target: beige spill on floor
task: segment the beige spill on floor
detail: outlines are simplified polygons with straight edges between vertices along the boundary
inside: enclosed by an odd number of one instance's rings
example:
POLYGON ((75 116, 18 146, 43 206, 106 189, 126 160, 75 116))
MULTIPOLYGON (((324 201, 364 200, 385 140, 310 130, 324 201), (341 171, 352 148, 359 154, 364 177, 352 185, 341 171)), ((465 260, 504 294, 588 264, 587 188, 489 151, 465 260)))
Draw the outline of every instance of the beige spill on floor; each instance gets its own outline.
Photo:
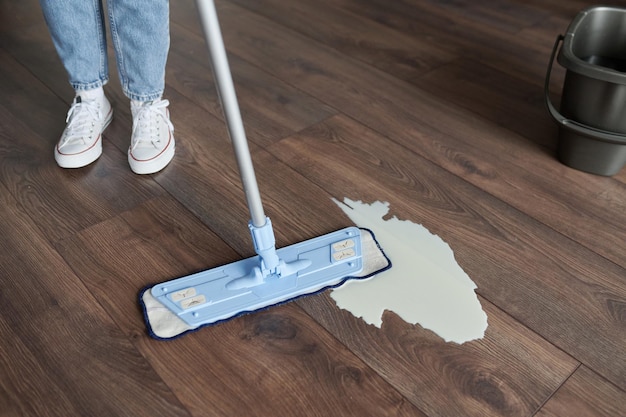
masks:
POLYGON ((448 342, 462 343, 482 338, 487 327, 487 317, 475 293, 476 285, 457 263, 452 250, 441 238, 431 233, 421 225, 393 217, 387 220, 382 219, 389 211, 388 203, 377 202, 367 204, 345 198, 343 203, 334 200, 357 226, 372 230, 380 245, 392 262, 392 268, 367 280, 352 280, 332 291, 331 296, 340 308, 350 311, 354 316, 362 318, 368 323, 381 328, 383 312, 387 310, 392 311, 408 323, 417 324, 434 332, 448 342))

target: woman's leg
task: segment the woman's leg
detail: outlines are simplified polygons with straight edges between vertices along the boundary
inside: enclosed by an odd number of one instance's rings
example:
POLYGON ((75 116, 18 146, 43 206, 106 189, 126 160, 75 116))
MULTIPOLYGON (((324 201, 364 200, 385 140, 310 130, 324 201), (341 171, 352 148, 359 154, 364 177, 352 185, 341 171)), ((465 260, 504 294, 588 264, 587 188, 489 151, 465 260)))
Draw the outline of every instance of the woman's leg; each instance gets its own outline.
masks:
POLYGON ((169 0, 108 0, 108 8, 111 31, 122 88, 125 95, 131 99, 131 108, 133 123, 131 142, 128 152, 128 160, 132 171, 138 174, 150 174, 159 171, 169 164, 175 152, 174 128, 169 118, 168 101, 161 99, 165 84, 165 71, 170 42, 169 29, 169 0))
POLYGON ((169 0, 108 0, 108 9, 112 39, 116 55, 117 65, 124 94, 132 100, 145 102, 160 98, 163 93, 165 80, 165 70, 170 41, 169 30, 169 0))
POLYGON ((55 159, 59 166, 66 168, 78 168, 88 165, 98 159, 102 152, 102 133, 111 121, 112 111, 110 104, 104 95, 102 86, 108 82, 108 69, 106 35, 103 10, 101 0, 40 0, 41 7, 57 52, 68 74, 69 81, 75 91, 75 96, 66 119, 67 124, 54 150, 55 159))
POLYGON ((106 36, 103 11, 101 0, 40 0, 41 7, 53 41, 59 56, 68 74, 70 84, 77 91, 98 88, 107 83, 109 78, 108 71, 106 36))
MULTIPOLYGON (((109 12, 111 32, 123 91, 132 101, 133 127, 128 157, 132 170, 137 173, 146 174, 159 171, 167 165, 174 156, 175 144, 172 125, 169 119, 168 100, 161 100, 165 82, 165 69, 169 47, 169 0, 108 0, 107 5, 109 12)), ((69 75, 70 81, 77 93, 67 118, 68 123, 55 150, 55 157, 59 165, 67 168, 84 166, 96 160, 102 153, 102 133, 110 122, 112 113, 109 102, 103 95, 101 87, 108 81, 105 26, 101 0, 40 0, 53 41, 69 75)))

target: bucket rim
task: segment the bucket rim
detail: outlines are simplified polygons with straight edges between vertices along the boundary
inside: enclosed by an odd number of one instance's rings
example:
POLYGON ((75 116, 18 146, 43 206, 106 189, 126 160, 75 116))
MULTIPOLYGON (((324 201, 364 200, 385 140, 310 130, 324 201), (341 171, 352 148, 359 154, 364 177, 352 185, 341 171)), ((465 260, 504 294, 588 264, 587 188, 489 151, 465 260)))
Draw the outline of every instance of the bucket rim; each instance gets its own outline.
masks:
POLYGON ((587 62, 577 56, 573 51, 573 43, 578 29, 591 14, 601 12, 611 12, 623 14, 624 21, 626 22, 626 8, 610 6, 593 6, 579 12, 569 25, 564 36, 563 44, 557 57, 557 61, 565 68, 574 72, 591 78, 616 84, 622 84, 626 85, 626 73, 609 68, 596 65, 587 62))

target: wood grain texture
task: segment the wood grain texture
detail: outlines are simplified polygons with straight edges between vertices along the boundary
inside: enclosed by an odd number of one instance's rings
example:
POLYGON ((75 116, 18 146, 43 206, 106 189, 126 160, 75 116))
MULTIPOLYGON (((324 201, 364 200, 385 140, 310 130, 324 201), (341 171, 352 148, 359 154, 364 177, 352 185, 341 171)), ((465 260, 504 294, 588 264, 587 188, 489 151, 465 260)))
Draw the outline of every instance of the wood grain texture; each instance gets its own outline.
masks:
POLYGON ((3 373, 2 387, 10 396, 14 409, 25 415, 51 416, 88 415, 132 416, 137 415, 188 415, 143 356, 137 351, 79 279, 58 254, 51 247, 18 203, 4 186, 0 185, 0 201, 4 217, 11 218, 10 222, 0 222, 0 246, 1 250, 0 275, 2 282, 0 309, 3 359, 0 366, 3 373))
POLYGON ((437 335, 418 326, 409 325, 393 313, 386 312, 381 330, 371 326, 343 311, 338 316, 334 311, 334 302, 328 297, 316 297, 298 301, 309 313, 321 321, 323 325, 375 370, 380 373, 410 401, 428 414, 434 416, 450 416, 454 415, 475 416, 494 415, 523 416, 532 415, 574 369, 577 362, 514 321, 482 298, 481 303, 489 318, 489 326, 484 340, 466 343, 460 346, 453 343, 445 343, 437 335), (541 355, 526 356, 528 351, 541 352, 541 355))
POLYGON ((324 44, 331 46, 345 55, 364 62, 402 79, 408 79, 422 75, 447 62, 454 60, 456 55, 434 43, 425 32, 420 36, 408 36, 370 19, 361 17, 344 9, 335 6, 333 2, 327 2, 325 7, 319 7, 319 4, 303 2, 289 3, 278 0, 250 1, 243 0, 235 2, 288 28, 324 44))
MULTIPOLYGON (((105 133, 104 154, 93 166, 76 170, 59 170, 51 156, 73 94, 36 0, 0 1, 0 339, 0 417, 8 416, 383 416, 622 416, 626 392, 626 169, 609 179, 566 168, 555 159, 557 128, 544 108, 543 82, 554 39, 589 1, 351 0, 217 0, 217 6, 265 209, 272 219, 279 247, 318 236, 351 224, 330 198, 390 202, 392 215, 423 225, 449 243, 459 264, 478 286, 477 294, 490 322, 484 338, 460 345, 445 342, 434 333, 386 311, 380 330, 338 308, 326 293, 239 318, 166 343, 149 339, 137 299, 140 288, 253 255, 247 221, 249 217, 193 0, 171 1, 171 45, 165 83, 177 142, 176 158, 164 171, 147 177, 131 174, 126 158, 132 123, 128 101, 120 88, 113 50, 109 44, 110 83, 104 88, 115 110, 114 120, 105 133)), ((565 71, 557 64, 550 84, 551 98, 558 103, 565 71)))
MULTIPOLYGON (((319 101, 310 95, 303 93, 235 55, 229 54, 229 63, 238 96, 241 113, 246 121, 246 132, 249 140, 262 145, 266 145, 337 113, 337 111, 319 101)), ((209 63, 209 58, 205 39, 198 35, 199 24, 189 24, 173 32, 170 62, 167 75, 168 90, 173 89, 221 120, 223 115, 217 94, 209 63)))
POLYGON ((626 407, 626 394, 601 378, 588 368, 583 366, 578 369, 564 385, 537 414, 538 417, 552 417, 574 415, 582 417, 607 416, 622 416, 626 407))

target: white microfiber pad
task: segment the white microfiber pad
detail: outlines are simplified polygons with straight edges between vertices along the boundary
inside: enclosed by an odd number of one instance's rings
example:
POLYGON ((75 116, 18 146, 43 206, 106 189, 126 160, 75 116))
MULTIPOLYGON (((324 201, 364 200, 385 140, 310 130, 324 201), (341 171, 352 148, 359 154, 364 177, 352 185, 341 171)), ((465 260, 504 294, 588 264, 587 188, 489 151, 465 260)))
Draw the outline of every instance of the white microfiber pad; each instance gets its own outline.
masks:
MULTIPOLYGON (((172 339, 180 336, 187 332, 197 330, 206 326, 201 326, 196 328, 192 328, 157 300, 150 292, 151 287, 147 287, 141 291, 139 298, 143 311, 149 334, 154 338, 162 340, 172 339)), ((349 279, 366 279, 391 267, 391 263, 378 244, 372 232, 366 229, 360 229, 363 258, 363 269, 357 276, 346 277, 340 284, 333 286, 336 287, 342 284, 349 279)), ((285 302, 294 300, 292 299, 285 302)))

